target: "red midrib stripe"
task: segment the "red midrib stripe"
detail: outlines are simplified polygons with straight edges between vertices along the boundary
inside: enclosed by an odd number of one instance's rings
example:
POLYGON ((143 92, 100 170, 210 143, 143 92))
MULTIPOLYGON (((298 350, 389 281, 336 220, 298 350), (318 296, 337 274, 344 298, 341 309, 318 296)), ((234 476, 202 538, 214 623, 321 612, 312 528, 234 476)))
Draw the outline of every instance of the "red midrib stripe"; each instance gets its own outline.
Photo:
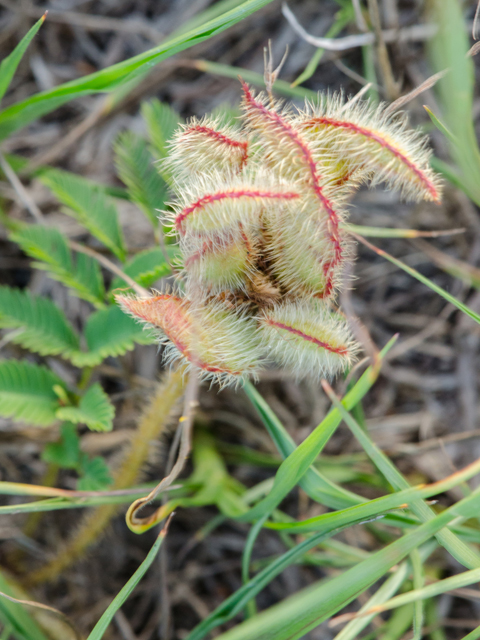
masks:
POLYGON ((248 143, 245 141, 239 141, 229 137, 215 129, 199 125, 195 125, 187 128, 184 133, 188 135, 188 133, 195 132, 202 133, 216 140, 229 146, 239 148, 243 150, 241 162, 242 169, 248 159, 248 143))
POLYGON ((332 118, 322 117, 317 117, 309 120, 304 126, 314 126, 317 124, 330 126, 340 128, 351 131, 374 141, 390 152, 411 170, 426 187, 432 196, 433 200, 439 202, 439 195, 437 190, 434 185, 414 163, 402 152, 391 143, 369 129, 355 124, 351 122, 338 120, 332 118))
POLYGON ((269 318, 266 318, 266 322, 272 326, 281 329, 285 330, 306 340, 311 342, 324 349, 336 354, 341 355, 347 355, 349 350, 345 347, 334 347, 325 342, 324 342, 297 329, 289 325, 273 320, 269 318))
POLYGON ((247 102, 263 113, 268 118, 283 129, 290 138, 299 148, 303 155, 308 167, 311 176, 313 189, 316 195, 326 210, 329 218, 329 236, 334 248, 334 257, 327 265, 327 282, 325 286, 325 294, 328 296, 333 288, 333 271, 342 259, 342 249, 339 237, 339 223, 338 216, 330 200, 326 197, 320 184, 316 165, 311 152, 307 145, 289 123, 285 121, 278 113, 269 110, 259 102, 254 99, 247 84, 244 81, 242 84, 247 102))
POLYGON ((299 197, 299 193, 289 192, 277 192, 257 190, 235 189, 206 195, 184 209, 177 216, 175 220, 175 227, 180 233, 184 234, 183 223, 186 217, 198 210, 204 208, 206 205, 226 199, 253 198, 280 199, 291 200, 299 197))

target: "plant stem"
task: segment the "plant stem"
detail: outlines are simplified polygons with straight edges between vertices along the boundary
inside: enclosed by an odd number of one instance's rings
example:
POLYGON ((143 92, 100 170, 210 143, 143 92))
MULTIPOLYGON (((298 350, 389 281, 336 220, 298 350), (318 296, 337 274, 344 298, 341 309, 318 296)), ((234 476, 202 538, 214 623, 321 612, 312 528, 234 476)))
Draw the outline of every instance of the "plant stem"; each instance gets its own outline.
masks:
MULTIPOLYGON (((157 440, 165 428, 175 407, 183 392, 184 386, 184 377, 182 368, 168 373, 160 383, 150 404, 140 420, 137 430, 121 463, 114 474, 114 489, 126 489, 139 480, 142 467, 148 458, 152 441, 157 440)), ((24 583, 30 586, 53 580, 64 570, 76 561, 91 546, 96 543, 98 539, 119 509, 118 505, 112 504, 91 511, 85 516, 75 534, 51 561, 25 578, 24 583)))

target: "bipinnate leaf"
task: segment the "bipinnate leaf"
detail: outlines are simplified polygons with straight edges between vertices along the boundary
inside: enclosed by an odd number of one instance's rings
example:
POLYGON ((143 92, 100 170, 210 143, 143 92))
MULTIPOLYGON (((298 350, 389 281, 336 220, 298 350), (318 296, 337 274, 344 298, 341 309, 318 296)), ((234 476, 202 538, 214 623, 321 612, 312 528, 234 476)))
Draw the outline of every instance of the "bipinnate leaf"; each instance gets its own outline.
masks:
POLYGON ((80 400, 78 406, 61 407, 57 412, 57 417, 62 420, 67 420, 76 424, 81 423, 87 425, 91 430, 100 431, 108 431, 112 429, 115 410, 99 383, 94 383, 80 400))
POLYGON ((125 243, 116 208, 112 199, 106 195, 104 190, 79 176, 68 172, 56 169, 52 169, 42 173, 40 179, 46 186, 50 188, 59 201, 66 207, 65 212, 73 217, 89 231, 94 236, 114 253, 122 262, 126 255, 125 243))
POLYGON ((81 253, 76 253, 73 257, 65 237, 60 231, 52 227, 40 225, 24 225, 10 234, 10 239, 19 244, 25 253, 37 261, 33 264, 36 268, 48 271, 50 276, 75 291, 76 295, 88 301, 99 308, 104 306, 104 286, 99 264, 93 258, 81 253))
POLYGON ((81 456, 79 472, 81 476, 77 484, 77 489, 81 491, 99 491, 108 489, 108 487, 112 485, 113 481, 108 465, 102 457, 98 456, 91 458, 86 454, 82 454, 81 456))
POLYGON ((79 348, 79 339, 73 328, 61 310, 48 298, 33 295, 28 292, 6 286, 0 286, 0 327, 15 329, 9 340, 41 355, 61 355, 67 358, 79 348))
POLYGON ((0 65, 0 101, 4 96, 9 86, 19 64, 22 59, 24 54, 30 43, 44 22, 46 17, 45 13, 31 28, 14 49, 7 57, 3 59, 0 65))
POLYGON ((155 340, 131 318, 125 315, 115 304, 96 312, 89 316, 86 324, 84 333, 88 351, 84 352, 78 352, 72 355, 72 362, 77 366, 95 366, 108 357, 121 355, 134 348, 135 343, 146 344, 151 344, 155 340))
POLYGON ((170 106, 161 102, 156 98, 142 104, 141 111, 147 127, 148 135, 156 156, 160 158, 164 158, 168 155, 167 143, 173 135, 178 126, 182 121, 181 116, 170 106))
POLYGON ((59 399, 53 388, 57 385, 65 391, 65 386, 61 379, 46 367, 33 364, 23 361, 5 360, 0 362, 0 416, 9 417, 21 422, 41 426, 49 426, 57 421, 56 413, 60 406, 59 399))
MULTIPOLYGON (((129 276, 144 287, 149 287, 159 279, 171 275, 171 270, 170 265, 166 260, 162 249, 157 247, 138 252, 133 258, 124 265, 123 272, 129 276)), ((167 245, 165 249, 167 255, 171 263, 177 259, 179 255, 179 250, 177 246, 167 245)), ((119 288, 125 291, 125 281, 117 276, 113 281, 110 289, 113 291, 119 288)))
POLYGON ((127 130, 119 136, 114 147, 116 168, 119 176, 127 187, 130 197, 140 208, 149 220, 154 228, 158 228, 158 211, 163 209, 168 190, 166 183, 159 174, 154 162, 154 158, 150 152, 146 141, 140 136, 127 130))

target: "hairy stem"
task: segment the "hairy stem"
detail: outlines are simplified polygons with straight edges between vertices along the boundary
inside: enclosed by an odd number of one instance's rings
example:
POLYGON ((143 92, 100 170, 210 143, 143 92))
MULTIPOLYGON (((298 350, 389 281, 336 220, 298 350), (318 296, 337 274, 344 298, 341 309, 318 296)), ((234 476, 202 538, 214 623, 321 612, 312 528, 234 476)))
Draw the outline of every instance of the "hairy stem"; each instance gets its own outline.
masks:
MULTIPOLYGON (((137 430, 121 463, 114 474, 114 489, 126 489, 139 480, 141 473, 142 467, 147 460, 151 447, 151 442, 157 439, 165 428, 168 422, 172 412, 183 392, 184 386, 184 378, 182 368, 168 373, 158 386, 155 394, 150 404, 141 418, 137 430)), ((31 586, 44 582, 54 580, 61 572, 72 564, 91 546, 95 543, 106 528, 119 509, 119 505, 111 504, 91 511, 86 515, 74 535, 52 560, 44 566, 28 575, 23 583, 31 586)))

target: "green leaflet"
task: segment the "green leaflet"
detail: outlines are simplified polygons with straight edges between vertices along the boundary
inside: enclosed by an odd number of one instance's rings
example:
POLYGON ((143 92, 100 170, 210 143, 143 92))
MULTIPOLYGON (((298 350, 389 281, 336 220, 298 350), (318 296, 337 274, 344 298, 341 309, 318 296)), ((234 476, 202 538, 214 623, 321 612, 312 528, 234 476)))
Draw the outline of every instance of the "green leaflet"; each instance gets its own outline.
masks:
POLYGON ((59 201, 66 206, 65 213, 75 218, 94 236, 115 254, 122 262, 126 256, 126 247, 116 208, 112 199, 106 195, 104 189, 74 174, 56 169, 52 169, 42 173, 40 178, 43 183, 50 188, 59 201))
POLYGON ((32 295, 27 291, 23 291, 5 286, 0 286, 0 327, 16 329, 10 336, 11 341, 41 355, 63 355, 67 357, 79 349, 79 339, 73 328, 61 310, 48 298, 32 295))
MULTIPOLYGON (((171 275, 171 269, 165 258, 162 248, 157 247, 138 252, 130 261, 125 264, 123 271, 138 283, 145 287, 150 287, 156 280, 171 275)), ((171 263, 177 259, 179 252, 177 246, 167 245, 165 250, 171 263)), ((112 281, 111 290, 119 289, 125 290, 126 284, 121 278, 117 277, 112 281)))
POLYGON ((90 302, 97 307, 104 307, 104 285, 99 265, 94 259, 81 253, 76 253, 74 258, 68 244, 67 238, 54 228, 41 225, 24 225, 10 234, 10 239, 18 244, 26 254, 38 261, 33 264, 37 268, 48 271, 51 277, 75 291, 76 295, 90 302))
POLYGON ((77 366, 95 366, 108 357, 121 355, 134 348, 135 343, 148 344, 154 342, 154 338, 149 335, 134 319, 126 315, 117 305, 113 305, 91 314, 87 320, 84 333, 88 349, 86 352, 78 352, 72 355, 71 360, 77 366))
POLYGON ((45 367, 28 363, 24 361, 4 360, 0 362, 0 415, 13 418, 19 421, 40 426, 47 426, 57 421, 56 413, 60 406, 59 398, 53 389, 55 385, 66 391, 64 384, 55 374, 45 367))
POLYGON ((97 431, 108 431, 112 429, 115 410, 108 397, 99 383, 92 385, 81 399, 77 407, 72 406, 59 408, 56 414, 59 419, 73 422, 86 424, 90 429, 97 431))
POLYGON ((174 132, 182 121, 181 116, 168 105, 159 101, 158 99, 153 99, 142 104, 141 111, 142 115, 147 127, 148 136, 152 145, 155 157, 164 158, 168 155, 167 143, 172 136, 174 132))
POLYGON ((147 142, 141 137, 130 131, 126 131, 119 136, 114 146, 116 168, 119 176, 127 187, 130 197, 141 209, 157 232, 158 226, 158 213, 164 208, 168 190, 167 185, 158 172, 154 164, 155 160, 148 148, 147 142))

